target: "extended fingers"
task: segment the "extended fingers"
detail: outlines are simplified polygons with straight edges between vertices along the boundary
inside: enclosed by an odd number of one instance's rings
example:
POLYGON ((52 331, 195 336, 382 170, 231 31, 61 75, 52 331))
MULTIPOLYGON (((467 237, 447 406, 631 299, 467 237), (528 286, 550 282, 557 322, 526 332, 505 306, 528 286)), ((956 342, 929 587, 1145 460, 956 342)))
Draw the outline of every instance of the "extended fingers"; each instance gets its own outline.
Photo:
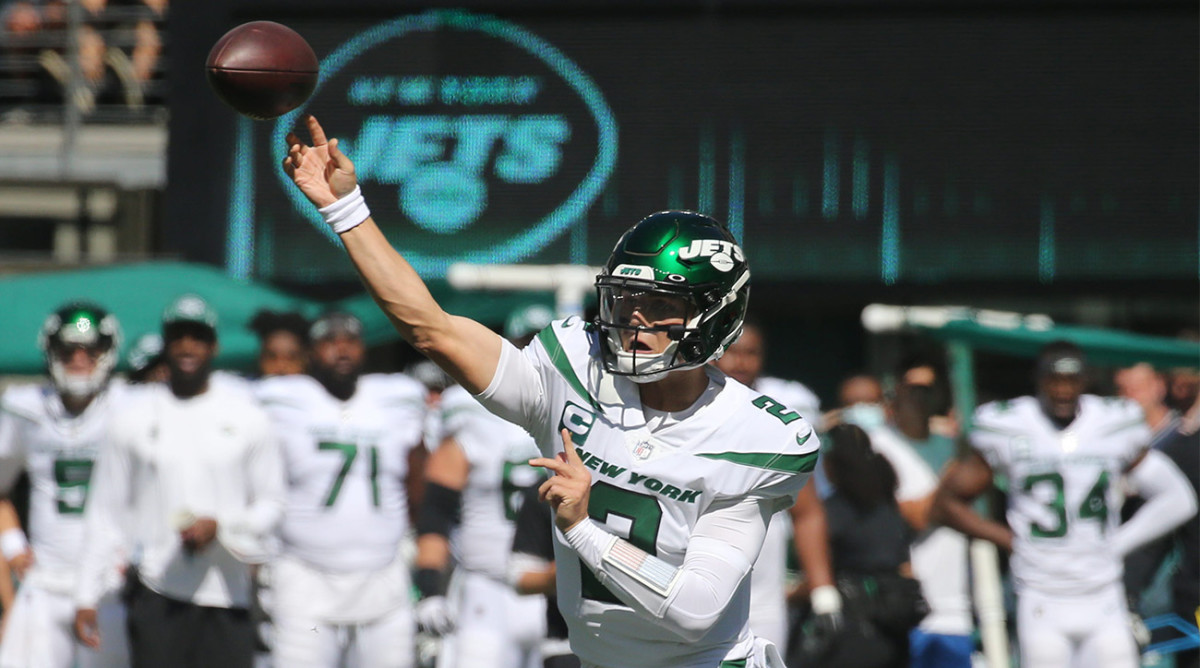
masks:
POLYGON ((570 472, 570 468, 568 464, 558 459, 540 457, 529 460, 529 465, 532 466, 545 468, 553 472, 558 475, 565 475, 570 472))
POLYGON ((313 146, 320 146, 327 144, 327 138, 323 129, 315 117, 310 114, 306 116, 306 123, 313 141, 313 146))

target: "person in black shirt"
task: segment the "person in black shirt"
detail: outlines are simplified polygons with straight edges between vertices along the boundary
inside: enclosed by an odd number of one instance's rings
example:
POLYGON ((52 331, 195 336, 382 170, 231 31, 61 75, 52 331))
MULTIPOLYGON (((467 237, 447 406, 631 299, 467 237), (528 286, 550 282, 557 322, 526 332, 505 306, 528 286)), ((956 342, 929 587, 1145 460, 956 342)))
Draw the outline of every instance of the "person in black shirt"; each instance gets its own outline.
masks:
POLYGON ((510 580, 517 592, 523 595, 541 593, 546 595, 547 637, 542 649, 544 668, 580 668, 580 661, 570 651, 567 641, 568 632, 566 623, 558 609, 555 593, 555 584, 553 518, 549 504, 541 503, 538 498, 538 486, 534 485, 524 490, 524 498, 517 516, 509 570, 510 580))
POLYGON ((805 664, 833 668, 842 666, 859 668, 908 666, 909 657, 908 634, 927 610, 909 566, 909 547, 915 533, 902 516, 895 500, 897 480, 895 471, 884 457, 875 452, 866 433, 856 425, 842 424, 831 428, 826 437, 830 447, 823 455, 825 470, 836 491, 825 500, 830 549, 835 578, 844 602, 844 626, 830 637, 810 646, 805 664))

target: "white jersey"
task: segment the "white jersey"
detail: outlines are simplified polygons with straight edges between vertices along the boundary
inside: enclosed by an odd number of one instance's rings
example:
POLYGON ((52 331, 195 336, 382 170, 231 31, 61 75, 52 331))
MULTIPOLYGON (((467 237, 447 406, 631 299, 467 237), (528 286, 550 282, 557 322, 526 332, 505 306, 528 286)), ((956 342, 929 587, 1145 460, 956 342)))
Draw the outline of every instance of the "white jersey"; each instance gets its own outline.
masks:
MULTIPOLYGON (((480 397, 488 407, 501 412, 508 403, 491 400, 498 386, 521 397, 516 413, 504 416, 527 428, 546 457, 562 451, 560 429, 568 428, 584 465, 591 469, 593 478, 588 514, 607 529, 676 568, 682 564, 693 528, 703 513, 739 499, 758 498, 777 508, 789 507, 816 463, 819 443, 810 426, 797 413, 708 367, 709 386, 695 405, 679 413, 666 414, 642 408, 636 383, 605 373, 598 353, 600 342, 577 317, 550 324, 524 351, 506 350, 505 355, 522 355, 538 382, 511 388, 500 374, 480 397)), ((748 628, 749 578, 742 579, 724 613, 700 639, 692 643, 639 615, 605 588, 556 531, 557 601, 569 628, 572 649, 586 663, 637 668, 715 666, 725 660, 741 660, 752 655, 754 640, 748 628)))
POLYGON ((1112 551, 1110 537, 1120 523, 1118 477, 1135 461, 1149 442, 1150 433, 1139 406, 1130 400, 1082 395, 1077 416, 1067 428, 1060 430, 1043 412, 1036 397, 1027 397, 986 404, 977 410, 970 441, 997 474, 1007 476, 1009 487, 1007 520, 1014 533, 1012 568, 1015 584, 1049 594, 1070 595, 1088 594, 1120 580, 1123 560, 1112 551))
POLYGON ((123 382, 113 380, 106 389, 94 398, 80 415, 72 416, 65 409, 58 393, 48 384, 10 387, 0 399, 0 486, 7 495, 22 469, 28 470, 31 486, 28 531, 32 548, 36 556, 36 568, 30 573, 30 581, 58 593, 72 593, 78 576, 78 564, 84 538, 83 514, 96 458, 106 439, 113 405, 120 402, 124 392, 123 382))
POLYGON ((270 416, 283 447, 287 485, 287 506, 280 528, 283 552, 324 572, 345 573, 378 570, 393 562, 409 524, 406 482, 409 450, 421 444, 425 405, 425 390, 418 382, 402 375, 373 374, 360 377, 355 394, 345 403, 334 397, 312 376, 296 375, 267 378, 257 384, 256 392, 270 416))
MULTIPOLYGON (((750 623, 755 634, 767 638, 781 648, 786 647, 787 637, 786 571, 788 546, 793 534, 790 513, 785 509, 773 516, 762 550, 751 574, 751 600, 750 623)), ((771 377, 761 377, 754 382, 753 390, 769 397, 798 413, 812 425, 820 424, 820 399, 802 383, 771 377)))
POLYGON ((523 497, 523 490, 536 484, 542 477, 542 472, 527 464, 530 459, 538 456, 538 450, 531 437, 521 428, 490 413, 461 387, 456 386, 446 390, 442 398, 442 438, 454 438, 471 466, 466 485, 462 493, 462 521, 451 537, 451 545, 458 567, 504 581, 510 552, 502 547, 512 545, 516 515, 523 497))

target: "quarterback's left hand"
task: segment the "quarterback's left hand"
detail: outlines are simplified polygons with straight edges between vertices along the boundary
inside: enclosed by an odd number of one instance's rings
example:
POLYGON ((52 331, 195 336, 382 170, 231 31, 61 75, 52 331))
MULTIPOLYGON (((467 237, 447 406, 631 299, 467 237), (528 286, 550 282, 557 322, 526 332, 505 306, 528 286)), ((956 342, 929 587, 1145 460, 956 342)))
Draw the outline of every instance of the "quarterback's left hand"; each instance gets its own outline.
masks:
POLYGON ((553 472, 552 476, 539 487, 539 499, 550 503, 555 513, 556 526, 564 533, 588 517, 588 500, 590 495, 591 475, 576 451, 569 433, 565 428, 561 432, 565 451, 558 454, 557 458, 536 458, 529 461, 529 465, 543 467, 553 472))

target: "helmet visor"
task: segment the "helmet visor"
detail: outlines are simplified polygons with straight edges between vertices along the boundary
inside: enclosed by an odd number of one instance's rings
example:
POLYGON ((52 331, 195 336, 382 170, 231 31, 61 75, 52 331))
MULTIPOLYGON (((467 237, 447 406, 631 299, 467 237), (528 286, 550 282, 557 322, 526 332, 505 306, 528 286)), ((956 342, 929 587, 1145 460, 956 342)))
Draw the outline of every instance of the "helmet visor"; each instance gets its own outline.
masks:
POLYGON ((690 295, 634 286, 610 285, 602 285, 599 289, 601 320, 607 324, 618 326, 651 328, 684 324, 696 314, 696 308, 690 295))

